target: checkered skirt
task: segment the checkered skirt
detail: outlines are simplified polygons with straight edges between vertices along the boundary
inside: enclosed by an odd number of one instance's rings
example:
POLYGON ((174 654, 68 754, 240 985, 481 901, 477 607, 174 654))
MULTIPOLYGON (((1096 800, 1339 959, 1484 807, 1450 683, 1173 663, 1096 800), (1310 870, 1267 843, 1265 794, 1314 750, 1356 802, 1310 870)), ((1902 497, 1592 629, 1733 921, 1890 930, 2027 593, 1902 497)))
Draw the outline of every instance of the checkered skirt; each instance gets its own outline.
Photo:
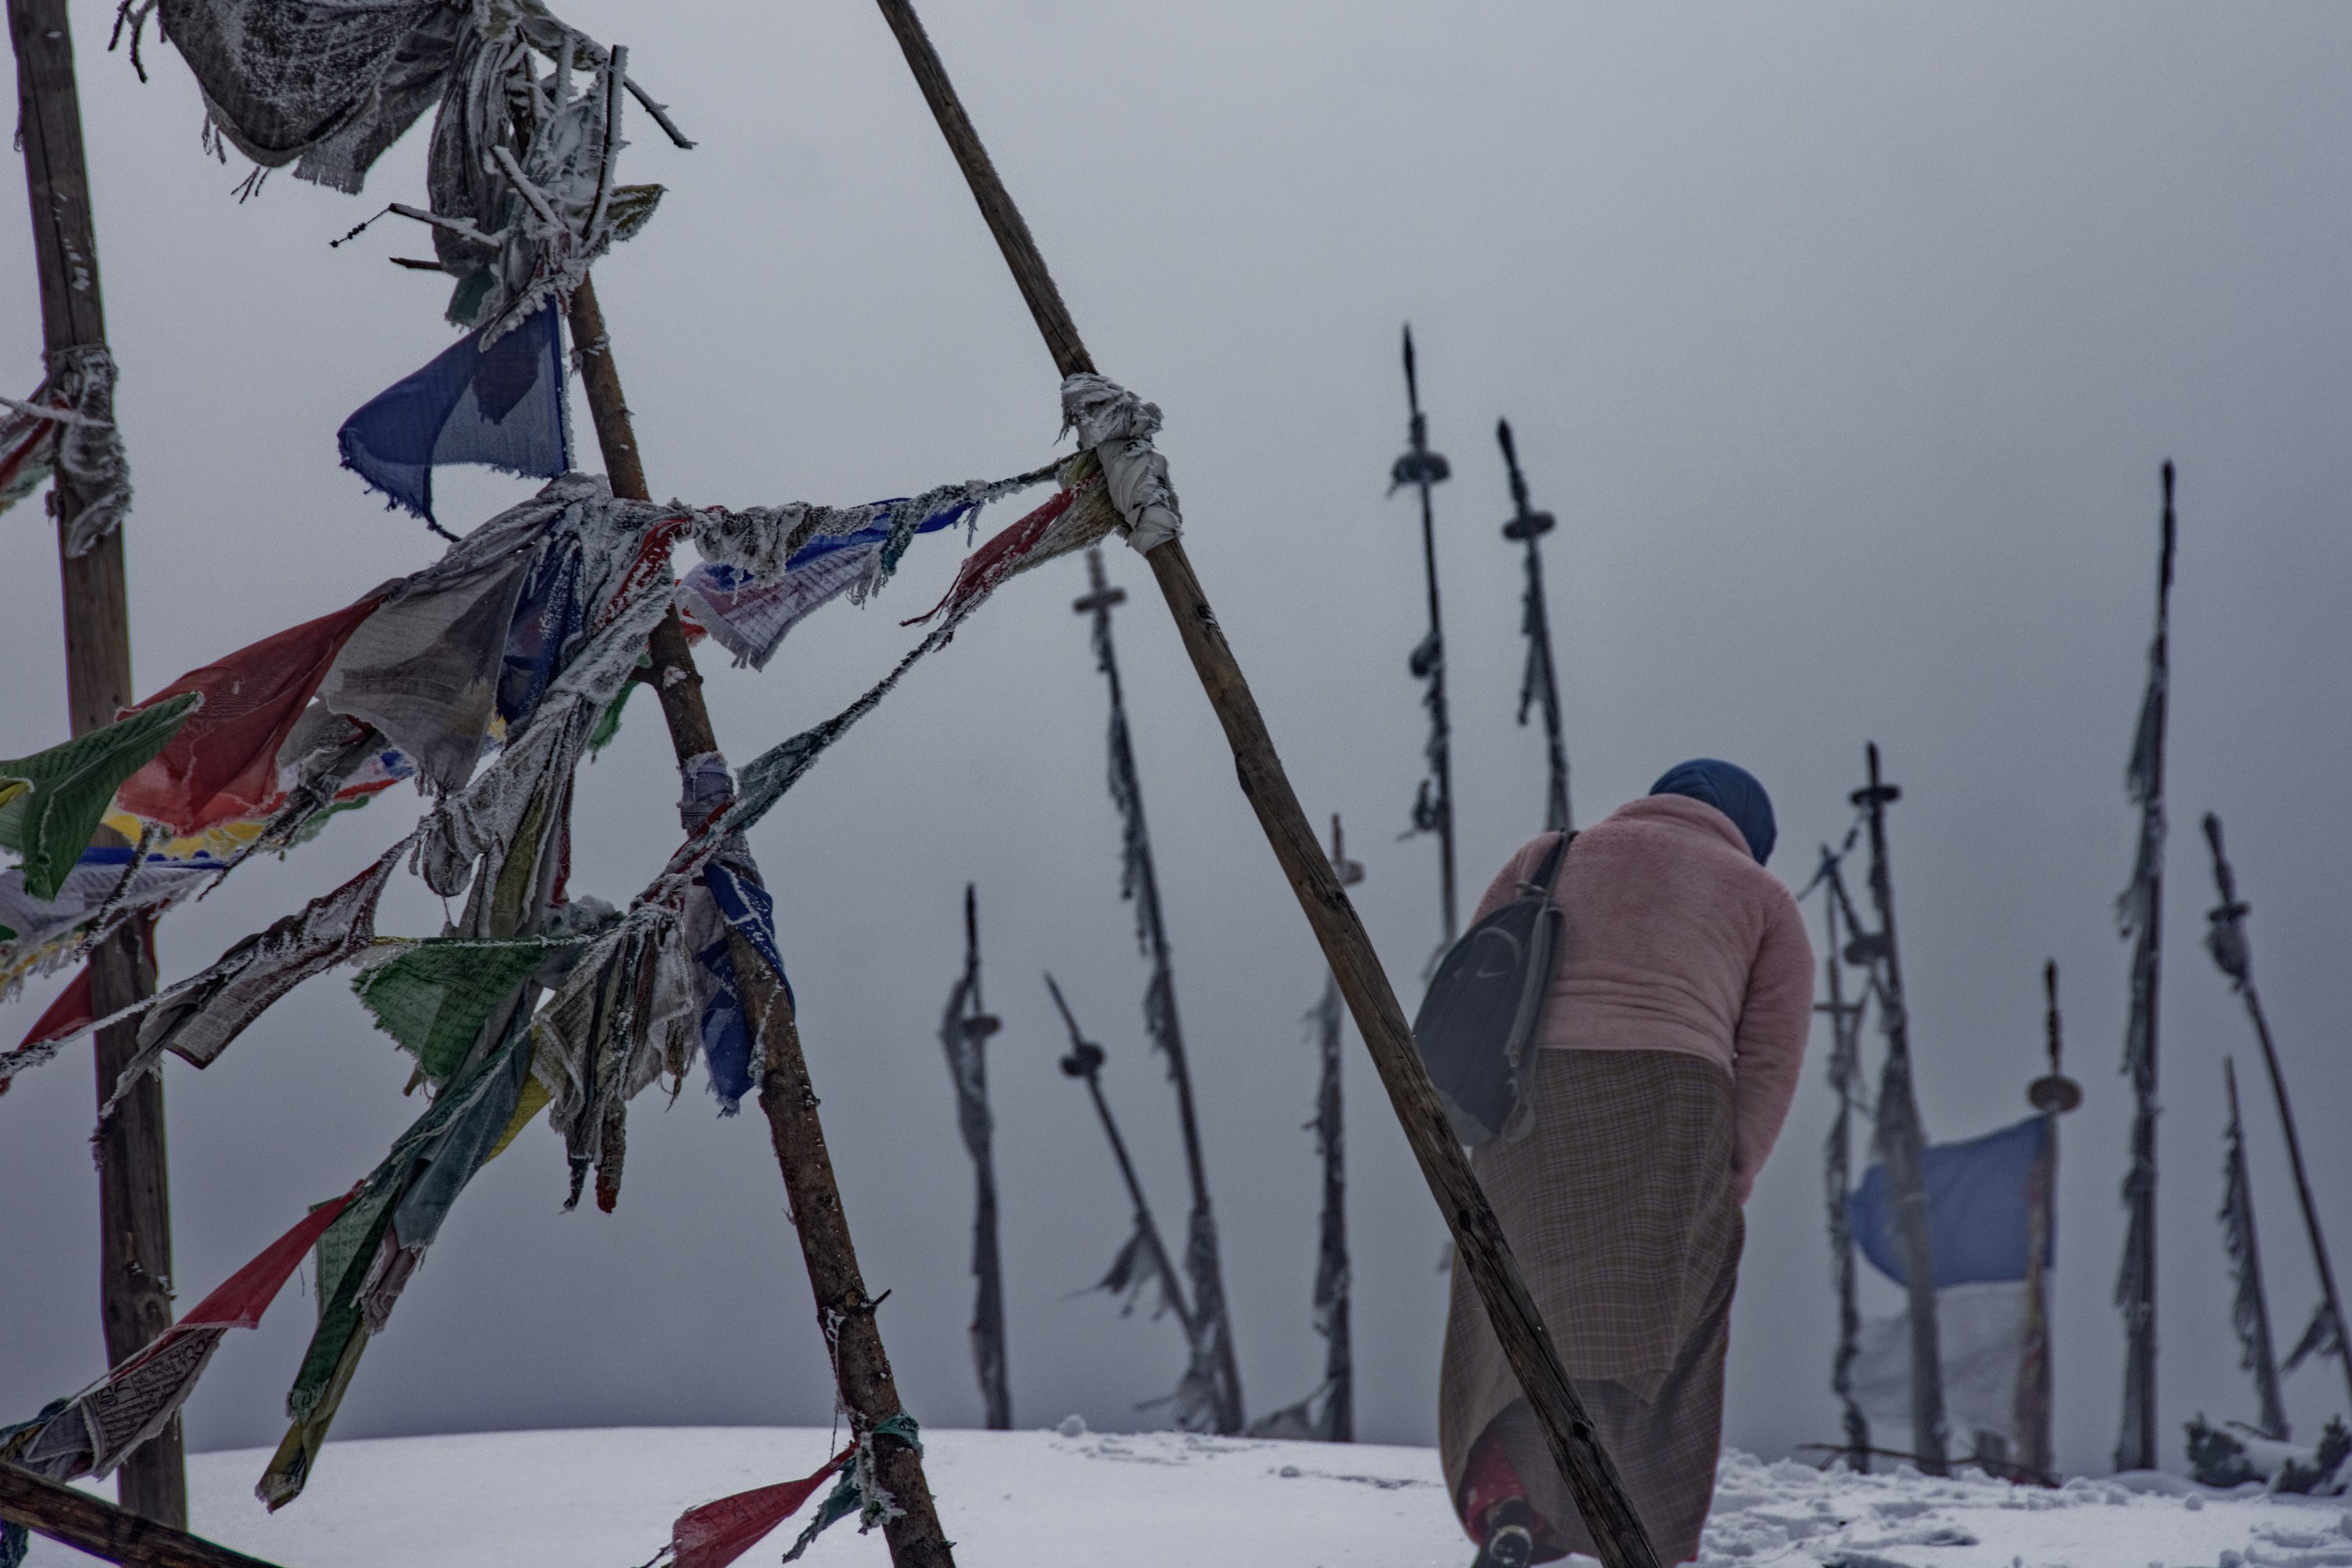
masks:
MULTIPOLYGON (((1733 1170, 1733 1087, 1719 1065, 1694 1055, 1661 1050, 1539 1049, 1533 1070, 1534 1125, 1525 1137, 1477 1150, 1473 1163, 1570 1374, 1665 1563, 1693 1559, 1711 1500, 1719 1442, 1729 1310, 1745 1233, 1733 1170)), ((1458 1510, 1472 1447, 1491 1427, 1555 1537, 1546 1556, 1594 1549, 1465 1269, 1456 1268, 1441 1373, 1440 1457, 1458 1510)))

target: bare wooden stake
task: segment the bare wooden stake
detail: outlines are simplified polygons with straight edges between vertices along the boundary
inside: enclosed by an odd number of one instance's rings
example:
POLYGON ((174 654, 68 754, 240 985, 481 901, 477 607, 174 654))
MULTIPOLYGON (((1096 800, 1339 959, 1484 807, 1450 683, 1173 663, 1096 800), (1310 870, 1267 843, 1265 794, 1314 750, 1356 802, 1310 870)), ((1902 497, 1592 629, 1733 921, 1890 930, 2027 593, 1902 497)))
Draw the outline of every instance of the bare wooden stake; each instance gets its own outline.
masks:
MULTIPOLYGON (((821 1328, 834 1357, 839 1394, 861 1436, 871 1436, 879 1482, 902 1511, 883 1527, 895 1568, 952 1568, 951 1546, 942 1532, 918 1447, 878 1426, 904 1412, 876 1318, 877 1303, 865 1289, 789 997, 748 943, 730 932, 730 942, 748 1026, 761 1043, 763 1069, 759 1090, 811 1283, 821 1328)), ((591 412, 614 492, 632 500, 651 500, 604 323, 591 281, 583 280, 572 298, 569 318, 591 412)), ((679 763, 719 751, 684 626, 673 608, 649 638, 651 674, 679 763)))
MULTIPOLYGON (((52 366, 68 349, 105 342, 102 304, 68 17, 65 0, 7 0, 10 32, 18 69, 18 136, 25 159, 42 308, 45 349, 52 366)), ((108 1364, 118 1365, 158 1337, 172 1321, 168 1184, 162 1079, 151 1073, 131 1090, 101 1130, 96 1149, 100 1178, 101 1314, 108 1364)), ((86 502, 60 464, 54 476, 51 506, 58 533, 70 721, 74 734, 104 725, 133 700, 123 542, 117 530, 79 557, 68 553, 65 542, 86 502)), ((181 1527, 187 1517, 181 1426, 176 1415, 163 1432, 133 1452, 121 1468, 119 1487, 125 1507, 161 1523, 181 1527)), ((155 979, 145 918, 137 916, 93 951, 89 959, 93 1007, 100 1017, 153 993, 155 979)), ((100 1032, 95 1044, 97 1098, 102 1107, 136 1050, 136 1020, 100 1032)))
POLYGON ((274 1568, 271 1564, 161 1523, 15 1465, 0 1464, 0 1516, 92 1556, 135 1568, 274 1568))
MULTIPOLYGON (((1240 783, 1321 945, 1500 1341, 1608 1568, 1658 1568, 1658 1556, 1569 1377, 1506 1238, 1454 1134, 1412 1043, 1410 1026, 1354 910, 1288 782, 1254 698, 1178 538, 1146 555, 1234 753, 1240 783)), ((877 0, 1064 377, 1095 368, 1033 239, 970 121, 932 46, 908 0, 877 0)))

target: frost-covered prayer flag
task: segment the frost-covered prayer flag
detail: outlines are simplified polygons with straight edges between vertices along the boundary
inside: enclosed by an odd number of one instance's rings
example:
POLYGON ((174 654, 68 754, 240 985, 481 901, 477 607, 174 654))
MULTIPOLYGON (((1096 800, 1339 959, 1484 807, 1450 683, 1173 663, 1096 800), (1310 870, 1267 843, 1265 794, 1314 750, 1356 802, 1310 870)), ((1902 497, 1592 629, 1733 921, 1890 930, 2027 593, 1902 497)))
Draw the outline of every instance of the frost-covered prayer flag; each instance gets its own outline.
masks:
POLYGON ((347 419, 337 435, 343 464, 412 513, 432 521, 432 468, 449 463, 480 463, 509 473, 554 479, 571 468, 562 347, 557 304, 551 300, 485 348, 481 341, 488 328, 470 334, 372 400, 347 419))
POLYGON ((151 1342, 47 1420, 19 1447, 14 1461, 60 1482, 85 1475, 108 1476, 134 1449, 162 1430, 184 1402, 226 1330, 255 1327, 310 1248, 346 1206, 348 1194, 318 1206, 151 1342))
POLYGON ((266 816, 280 798, 278 754, 344 644, 381 602, 373 595, 349 606, 281 631, 187 674, 140 706, 152 709, 186 692, 201 692, 204 705, 183 724, 162 752, 124 783, 116 796, 118 807, 183 835, 194 835, 226 821, 266 816))
MULTIPOLYGON (((2032 1174, 2043 1154, 2047 1131, 2043 1118, 2035 1116, 1973 1140, 1928 1147, 1923 1156, 1946 1398, 1955 1430, 2011 1437, 2028 1305, 2026 1279, 2032 1261, 2032 1174)), ((1910 1327, 1906 1312, 1865 1321, 1852 1373, 1856 1400, 1871 1417, 1895 1423, 1909 1419, 1910 1327)), ((1849 1202, 1853 1239, 1874 1266, 1897 1285, 1906 1283, 1887 1174, 1884 1163, 1873 1163, 1849 1202)))

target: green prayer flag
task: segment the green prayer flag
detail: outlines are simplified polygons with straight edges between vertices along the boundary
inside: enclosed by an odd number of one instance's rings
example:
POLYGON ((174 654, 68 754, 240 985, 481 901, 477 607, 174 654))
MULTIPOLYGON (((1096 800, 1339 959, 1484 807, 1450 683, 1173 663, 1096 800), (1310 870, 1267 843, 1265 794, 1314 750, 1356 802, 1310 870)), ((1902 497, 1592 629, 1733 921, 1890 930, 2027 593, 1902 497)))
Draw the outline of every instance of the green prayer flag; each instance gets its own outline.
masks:
POLYGON ((423 941, 394 958, 355 977, 352 987, 381 1029, 415 1056, 428 1080, 441 1084, 458 1068, 491 1014, 550 953, 550 945, 536 939, 493 944, 469 940, 423 941))
POLYGON ((0 762, 0 780, 28 786, 0 796, 0 845, 21 854, 26 893, 41 900, 53 900, 98 829, 120 786, 168 745, 188 716, 203 702, 201 693, 188 692, 142 710, 31 757, 0 762))

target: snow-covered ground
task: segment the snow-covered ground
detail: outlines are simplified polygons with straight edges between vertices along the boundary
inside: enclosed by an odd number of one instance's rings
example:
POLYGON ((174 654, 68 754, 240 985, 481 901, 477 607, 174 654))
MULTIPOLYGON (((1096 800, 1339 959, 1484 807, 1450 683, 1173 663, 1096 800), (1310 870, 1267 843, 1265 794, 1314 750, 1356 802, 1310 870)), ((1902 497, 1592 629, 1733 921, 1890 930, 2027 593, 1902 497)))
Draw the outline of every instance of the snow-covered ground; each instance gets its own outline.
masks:
MULTIPOLYGON (((1113 1564, 1156 1568, 1461 1568, 1472 1555, 1449 1515, 1431 1449, 1047 1430, 1003 1434, 946 1430, 927 1436, 929 1470, 961 1563, 975 1568, 1113 1564)), ((220 1542, 292 1568, 626 1568, 653 1557, 681 1510, 716 1496, 810 1473, 832 1452, 830 1434, 817 1429, 651 1428, 485 1434, 331 1444, 304 1498, 271 1518, 250 1492, 268 1456, 259 1449, 196 1455, 190 1462, 194 1528, 220 1542)), ((2352 1568, 2352 1521, 2344 1501, 2211 1492, 2164 1476, 2076 1481, 2055 1492, 1979 1479, 1835 1474, 1733 1454, 1725 1457, 1702 1568, 2352 1568)), ((814 1564, 887 1563, 884 1543, 845 1521, 803 1560, 814 1564)), ((37 1539, 28 1563, 59 1568, 89 1559, 37 1539)), ((789 1525, 740 1561, 772 1564, 794 1532, 789 1525)))

